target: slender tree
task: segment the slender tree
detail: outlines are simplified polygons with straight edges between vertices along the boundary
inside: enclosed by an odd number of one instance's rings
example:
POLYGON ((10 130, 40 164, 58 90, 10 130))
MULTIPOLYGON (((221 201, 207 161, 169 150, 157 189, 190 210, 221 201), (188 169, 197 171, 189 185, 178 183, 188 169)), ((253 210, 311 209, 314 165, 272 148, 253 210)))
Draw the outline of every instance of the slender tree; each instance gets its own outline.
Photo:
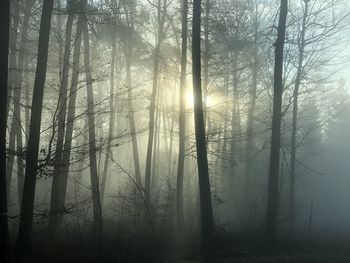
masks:
POLYGON ((35 193, 37 169, 40 133, 43 97, 46 77, 48 53, 50 29, 51 17, 53 6, 53 0, 44 0, 43 4, 39 35, 38 54, 36 71, 32 101, 31 118, 27 153, 26 160, 26 168, 20 219, 19 229, 16 247, 20 252, 29 252, 31 249, 31 239, 33 216, 34 201, 35 193))
MULTIPOLYGON (((96 147, 95 122, 95 117, 94 106, 95 108, 93 89, 93 83, 91 71, 90 60, 90 49, 89 45, 88 24, 87 19, 83 30, 84 39, 84 63, 86 76, 87 88, 87 105, 88 109, 87 112, 89 136, 89 147, 90 169, 91 186, 93 206, 93 214, 94 218, 93 229, 93 233, 97 241, 99 241, 99 246, 101 243, 101 229, 102 225, 101 214, 101 204, 99 186, 99 182, 97 166, 96 155, 97 148, 96 147)), ((84 6, 86 6, 85 1, 84 6)))
POLYGON ((114 103, 115 99, 114 90, 114 75, 116 59, 116 36, 113 30, 112 39, 112 43, 111 66, 110 88, 109 101, 109 105, 110 113, 109 124, 108 139, 106 150, 103 170, 101 186, 101 201, 103 202, 104 198, 107 179, 109 163, 111 156, 112 158, 112 153, 111 146, 113 134, 115 127, 115 107, 114 103))
POLYGON ((133 14, 132 10, 128 10, 126 3, 123 0, 123 4, 126 15, 126 21, 128 26, 130 27, 131 33, 129 33, 124 44, 125 51, 126 69, 126 81, 128 97, 127 102, 128 100, 128 116, 131 136, 132 140, 133 156, 135 172, 135 180, 139 187, 142 187, 140 166, 138 144, 136 130, 133 101, 133 95, 131 75, 131 62, 133 54, 133 46, 132 37, 134 33, 134 23, 133 14))
POLYGON ((278 215, 279 199, 279 173, 281 130, 281 120, 282 116, 281 112, 283 88, 283 58, 285 38, 286 24, 288 5, 288 0, 281 0, 281 4, 280 11, 277 38, 275 45, 275 54, 274 77, 273 111, 272 122, 271 149, 269 170, 268 196, 266 222, 266 235, 268 240, 272 243, 276 241, 278 215))
POLYGON ((155 49, 154 48, 153 61, 153 82, 151 98, 150 107, 150 112, 148 142, 146 159, 145 178, 145 195, 148 202, 150 201, 151 181, 152 152, 154 141, 155 120, 156 102, 158 83, 160 56, 161 47, 164 40, 164 25, 166 13, 167 4, 167 0, 164 0, 162 9, 162 1, 158 0, 157 8, 158 30, 155 49))
POLYGON ((53 238, 57 229, 57 224, 58 222, 56 214, 61 212, 59 202, 59 181, 61 174, 61 169, 63 161, 63 150, 65 130, 66 120, 67 96, 67 92, 69 73, 69 61, 71 50, 71 39, 73 24, 74 15, 74 11, 72 5, 72 1, 68 1, 67 7, 68 15, 66 26, 65 42, 63 60, 63 67, 61 77, 61 82, 58 101, 57 112, 58 123, 57 132, 57 138, 55 154, 54 172, 53 176, 51 196, 50 210, 49 229, 50 233, 49 236, 53 238))
POLYGON ((203 106, 201 82, 201 46, 200 42, 201 28, 201 0, 194 0, 193 5, 192 39, 192 59, 193 83, 194 105, 194 111, 195 131, 197 154, 197 160, 199 180, 200 209, 201 217, 201 226, 202 242, 205 247, 208 245, 212 238, 214 227, 213 213, 212 208, 211 195, 208 166, 206 142, 205 127, 203 110, 203 106))
POLYGON ((8 251, 9 245, 8 220, 7 215, 7 207, 6 162, 6 137, 7 115, 7 107, 8 77, 8 66, 9 44, 10 13, 10 0, 5 0, 0 2, 0 50, 0 238, 0 260, 3 260, 8 251))
POLYGON ((293 94, 292 126, 291 143, 290 169, 289 192, 289 224, 290 232, 294 231, 295 219, 295 186, 296 164, 296 139, 297 127, 298 109, 298 105, 299 89, 300 87, 303 68, 304 55, 305 41, 305 35, 307 18, 308 14, 309 0, 304 0, 305 5, 304 10, 302 25, 300 36, 300 40, 298 44, 299 52, 297 71, 293 94))
POLYGON ((16 153, 16 146, 15 148, 17 134, 17 130, 20 126, 18 117, 19 108, 18 110, 19 105, 18 90, 16 85, 18 76, 17 71, 17 61, 18 47, 17 43, 18 37, 19 13, 19 1, 12 1, 11 8, 13 15, 11 15, 12 18, 10 38, 9 68, 14 73, 9 75, 9 86, 8 96, 7 111, 9 114, 10 103, 12 96, 12 92, 14 99, 14 109, 9 139, 8 159, 7 164, 7 193, 9 197, 12 178, 13 165, 16 153))
POLYGON ((184 215, 183 185, 184 179, 185 150, 186 123, 186 82, 187 60, 187 48, 188 26, 188 0, 183 0, 182 5, 182 30, 181 63, 180 90, 180 103, 179 126, 179 147, 178 160, 177 183, 177 222, 179 229, 183 229, 185 224, 184 215))

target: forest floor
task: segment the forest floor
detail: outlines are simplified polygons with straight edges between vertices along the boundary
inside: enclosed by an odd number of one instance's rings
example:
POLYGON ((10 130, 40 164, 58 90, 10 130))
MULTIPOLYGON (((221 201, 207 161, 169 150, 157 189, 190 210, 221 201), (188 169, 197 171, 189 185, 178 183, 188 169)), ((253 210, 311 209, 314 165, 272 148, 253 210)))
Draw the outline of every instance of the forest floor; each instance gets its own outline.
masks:
POLYGON ((35 242, 32 254, 24 258, 14 254, 11 257, 11 261, 6 262, 47 263, 76 262, 91 263, 186 263, 270 263, 350 263, 350 236, 345 233, 341 236, 314 236, 312 240, 302 236, 292 239, 280 239, 278 244, 271 246, 267 246, 263 239, 257 234, 251 234, 247 237, 230 234, 218 236, 212 246, 214 248, 206 261, 201 260, 198 240, 198 236, 191 236, 181 242, 173 238, 167 237, 160 238, 157 242, 149 235, 148 238, 141 236, 126 240, 105 240, 102 245, 102 249, 98 249, 94 243, 86 240, 81 242, 70 242, 62 241, 50 247, 39 241, 35 242))

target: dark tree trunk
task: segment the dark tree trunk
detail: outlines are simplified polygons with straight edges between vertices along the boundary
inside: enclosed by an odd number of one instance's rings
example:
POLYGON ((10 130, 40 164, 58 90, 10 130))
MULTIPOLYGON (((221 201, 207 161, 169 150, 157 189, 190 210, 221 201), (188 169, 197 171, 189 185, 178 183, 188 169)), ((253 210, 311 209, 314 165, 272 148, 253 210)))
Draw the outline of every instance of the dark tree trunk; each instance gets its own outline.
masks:
POLYGON ((101 243, 101 229, 102 225, 101 214, 101 205, 99 187, 99 181, 97 168, 96 155, 97 150, 96 147, 95 124, 95 118, 94 107, 95 107, 91 72, 90 61, 89 34, 88 36, 88 24, 86 20, 86 22, 83 33, 84 37, 84 63, 86 75, 87 89, 87 108, 88 106, 87 115, 88 119, 89 139, 89 146, 90 168, 91 187, 93 204, 93 214, 94 218, 93 229, 94 236, 99 243, 99 246, 101 243))
POLYGON ((27 153, 26 160, 25 182, 24 183, 23 196, 20 219, 19 230, 16 247, 20 252, 27 252, 31 250, 31 239, 35 191, 37 170, 38 154, 40 138, 40 133, 43 97, 46 77, 48 52, 50 29, 51 17, 53 5, 53 0, 45 0, 43 4, 41 21, 39 35, 38 54, 36 72, 32 102, 31 118, 27 153))
POLYGON ((272 121, 272 125, 271 146, 268 191, 268 197, 266 221, 266 236, 269 242, 274 243, 276 240, 278 215, 279 201, 279 170, 280 150, 281 130, 280 132, 281 124, 281 112, 283 88, 283 57, 285 37, 287 13, 288 9, 288 0, 281 0, 281 6, 279 20, 277 40, 275 44, 275 55, 274 78, 273 112, 272 121))
MULTIPOLYGON (((253 145, 253 132, 254 116, 256 100, 257 90, 258 64, 257 41, 257 31, 255 31, 255 38, 253 50, 253 54, 252 77, 252 84, 250 90, 250 101, 248 111, 246 131, 246 135, 247 139, 246 144, 246 152, 245 175, 245 196, 254 198, 254 194, 255 190, 254 187, 255 181, 252 177, 252 173, 251 171, 252 165, 252 161, 253 155, 252 157, 253 145)), ((255 30, 257 30, 257 25, 255 25, 255 30)))
POLYGON ((8 252, 9 244, 8 219, 7 216, 7 200, 6 167, 6 131, 7 123, 8 83, 8 66, 9 44, 10 13, 10 0, 0 1, 0 49, 0 238, 0 261, 5 258, 8 252))
POLYGON ((114 103, 115 99, 114 90, 114 78, 116 50, 116 43, 115 34, 113 35, 112 46, 111 70, 110 89, 110 96, 109 103, 110 115, 109 124, 108 141, 105 156, 104 166, 103 170, 101 186, 101 201, 103 202, 105 194, 106 183, 108 174, 108 168, 110 159, 112 156, 111 143, 114 131, 115 123, 115 108, 114 103))
MULTIPOLYGON (((137 185, 136 189, 142 189, 141 175, 140 164, 139 159, 138 144, 136 133, 136 128, 134 116, 133 99, 132 85, 131 78, 131 63, 133 52, 132 33, 126 38, 128 40, 124 42, 125 46, 126 73, 126 80, 128 96, 127 100, 128 102, 128 116, 131 136, 132 140, 133 156, 135 172, 135 181, 137 185)), ((127 24, 130 28, 133 33, 134 28, 134 24, 132 15, 132 11, 129 15, 129 11, 127 8, 125 2, 123 2, 123 5, 126 15, 127 24)))
POLYGON ((301 82, 302 73, 304 56, 305 38, 306 22, 308 14, 308 6, 309 0, 304 0, 305 4, 304 14, 303 19, 300 39, 299 43, 299 55, 297 73, 294 89, 293 96, 293 101, 292 124, 291 147, 290 171, 289 192, 289 228, 291 234, 294 230, 295 220, 295 187, 296 165, 296 137, 297 129, 298 107, 298 101, 299 89, 301 82))
POLYGON ((66 25, 65 44, 64 49, 63 64, 63 68, 61 78, 61 83, 58 101, 57 112, 58 123, 57 134, 57 139, 55 153, 55 158, 53 178, 52 182, 51 199, 50 207, 49 230, 49 234, 50 238, 54 238, 57 230, 58 218, 57 213, 62 212, 59 203, 59 184, 61 173, 61 168, 63 164, 63 151, 65 128, 67 101, 67 92, 69 72, 69 63, 71 48, 71 39, 73 24, 74 15, 71 10, 68 10, 69 13, 66 25))
POLYGON ((208 95, 209 77, 209 19, 210 9, 211 5, 210 0, 205 0, 204 8, 205 12, 204 19, 204 41, 203 62, 203 83, 202 87, 203 99, 204 117, 204 121, 206 125, 207 118, 207 99, 208 95))
POLYGON ((203 109, 203 105, 201 83, 201 47, 200 43, 201 23, 201 0, 194 0, 193 4, 192 47, 192 58, 193 66, 192 65, 193 76, 194 111, 196 144, 199 181, 200 207, 201 215, 201 231, 203 244, 206 248, 211 241, 214 229, 214 225, 209 177, 207 154, 205 129, 203 109))
POLYGON ((128 116, 131 136, 132 138, 133 156, 135 172, 135 180, 138 187, 142 187, 141 176, 140 164, 139 159, 138 143, 136 133, 136 128, 134 116, 133 97, 132 87, 131 80, 131 67, 132 49, 132 45, 131 40, 129 40, 126 49, 126 78, 128 93, 128 116))
POLYGON ((177 183, 177 222, 179 230, 183 230, 185 226, 184 213, 184 202, 183 197, 184 191, 183 187, 184 179, 185 150, 186 128, 186 89, 187 55, 187 48, 188 26, 188 0, 183 0, 182 7, 182 29, 181 66, 180 89, 180 103, 179 126, 179 151, 178 160, 177 183))
MULTIPOLYGON (((74 126, 75 114, 75 108, 77 93, 77 89, 79 80, 80 64, 80 56, 82 37, 82 32, 84 24, 84 15, 80 14, 78 18, 75 36, 73 55, 73 62, 72 73, 71 86, 69 94, 68 108, 67 115, 67 121, 66 125, 65 138, 62 161, 62 166, 59 185, 59 210, 63 211, 64 209, 67 185, 71 154, 73 130, 74 126)), ((57 227, 58 229, 60 225, 62 220, 62 213, 57 214, 59 222, 57 227)))
POLYGON ((28 30, 29 20, 34 0, 30 0, 25 6, 24 14, 24 18, 22 28, 20 49, 18 59, 18 77, 16 77, 15 84, 16 88, 14 91, 14 114, 16 119, 15 123, 18 124, 14 128, 17 134, 16 135, 17 147, 16 145, 17 155, 18 191, 19 205, 21 206, 23 188, 24 180, 24 156, 23 151, 22 130, 20 101, 22 90, 22 86, 24 73, 25 61, 28 55, 26 51, 28 39, 28 30))
POLYGON ((146 201, 148 202, 150 201, 151 175, 152 155, 152 151, 154 142, 155 116, 155 112, 158 83, 159 69, 160 56, 161 46, 163 41, 164 27, 165 14, 167 5, 167 0, 162 4, 164 9, 162 12, 161 1, 162 0, 158 0, 158 30, 157 43, 154 52, 153 82, 152 93, 151 97, 150 108, 150 112, 148 142, 146 159, 145 178, 145 193, 146 201))
POLYGON ((10 33, 9 52, 9 69, 11 73, 9 76, 8 94, 7 113, 7 118, 8 118, 11 99, 12 93, 14 93, 13 95, 18 100, 14 100, 14 110, 11 125, 9 140, 9 145, 7 167, 7 193, 9 197, 11 191, 10 186, 11 188, 13 165, 16 153, 15 147, 17 135, 17 131, 20 126, 19 120, 17 119, 19 110, 18 107, 19 100, 18 99, 18 94, 16 85, 18 76, 17 71, 17 45, 19 18, 19 1, 12 1, 11 10, 13 10, 11 30, 10 33))

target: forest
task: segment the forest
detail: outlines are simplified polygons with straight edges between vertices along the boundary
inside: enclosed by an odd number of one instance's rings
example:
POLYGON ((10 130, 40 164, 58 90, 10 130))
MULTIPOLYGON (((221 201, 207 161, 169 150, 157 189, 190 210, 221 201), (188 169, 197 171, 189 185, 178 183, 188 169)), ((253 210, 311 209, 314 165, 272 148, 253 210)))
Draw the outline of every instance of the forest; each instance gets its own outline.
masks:
POLYGON ((286 262, 350 262, 350 2, 346 0, 0 0, 0 262, 46 263, 75 262, 167 263, 286 262))

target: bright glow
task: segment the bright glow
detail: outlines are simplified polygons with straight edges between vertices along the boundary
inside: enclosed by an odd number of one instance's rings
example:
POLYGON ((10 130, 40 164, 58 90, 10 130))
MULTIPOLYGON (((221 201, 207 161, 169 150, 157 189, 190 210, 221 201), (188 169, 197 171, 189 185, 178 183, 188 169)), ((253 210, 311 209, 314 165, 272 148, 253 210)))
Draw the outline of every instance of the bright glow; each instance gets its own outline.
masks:
MULTIPOLYGON (((186 107, 190 109, 193 109, 194 105, 194 99, 193 92, 188 91, 186 94, 186 107)), ((209 107, 215 106, 214 105, 214 101, 213 96, 209 95, 208 95, 206 99, 206 106, 209 107)))
POLYGON ((194 99, 193 92, 188 91, 186 94, 186 108, 193 109, 194 105, 194 99))

